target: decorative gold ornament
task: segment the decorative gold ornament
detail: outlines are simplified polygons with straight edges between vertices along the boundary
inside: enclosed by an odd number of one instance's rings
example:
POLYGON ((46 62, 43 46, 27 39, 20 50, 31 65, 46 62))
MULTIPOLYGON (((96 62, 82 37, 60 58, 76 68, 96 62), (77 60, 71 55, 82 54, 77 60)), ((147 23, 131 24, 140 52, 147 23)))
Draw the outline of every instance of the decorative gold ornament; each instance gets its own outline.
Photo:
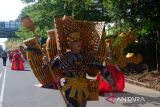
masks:
POLYGON ((70 41, 82 40, 81 39, 80 32, 72 32, 74 33, 70 33, 67 37, 67 40, 70 41))

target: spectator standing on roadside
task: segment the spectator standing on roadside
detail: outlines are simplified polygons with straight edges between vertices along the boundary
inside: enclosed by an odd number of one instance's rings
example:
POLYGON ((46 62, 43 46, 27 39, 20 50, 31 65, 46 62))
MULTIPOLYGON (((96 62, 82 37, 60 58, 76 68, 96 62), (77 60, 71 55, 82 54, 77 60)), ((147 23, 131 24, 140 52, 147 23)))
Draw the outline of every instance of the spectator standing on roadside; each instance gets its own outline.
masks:
POLYGON ((2 53, 3 65, 4 66, 6 66, 7 56, 7 52, 4 50, 2 53))

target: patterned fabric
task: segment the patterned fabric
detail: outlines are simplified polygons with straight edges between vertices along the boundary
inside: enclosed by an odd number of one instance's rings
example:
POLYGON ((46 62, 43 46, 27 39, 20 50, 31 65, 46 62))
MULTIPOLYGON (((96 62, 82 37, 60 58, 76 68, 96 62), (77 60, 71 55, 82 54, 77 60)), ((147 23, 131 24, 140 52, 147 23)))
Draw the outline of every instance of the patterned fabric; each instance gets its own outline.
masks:
POLYGON ((91 63, 96 61, 94 57, 90 54, 85 52, 79 54, 75 54, 71 52, 66 52, 62 54, 61 54, 52 61, 51 65, 52 63, 52 67, 53 66, 60 69, 64 72, 66 77, 85 77, 87 72, 86 70, 87 68, 91 63))
POLYGON ((80 35, 82 39, 83 45, 83 46, 82 50, 86 50, 87 49, 89 51, 94 51, 92 52, 97 53, 101 38, 102 38, 102 34, 105 24, 105 22, 93 21, 87 21, 75 20, 74 17, 70 16, 64 16, 66 17, 61 18, 63 17, 55 17, 55 23, 57 31, 59 43, 60 45, 61 52, 65 52, 67 48, 70 48, 67 45, 67 36, 71 33, 76 32, 80 32, 80 35))
POLYGON ((114 89, 112 89, 112 87, 106 82, 104 80, 100 75, 97 75, 96 79, 99 81, 99 87, 98 85, 99 93, 103 95, 104 94, 108 92, 112 92, 113 91, 118 92, 122 92, 124 90, 125 84, 125 79, 123 73, 120 72, 115 66, 110 64, 107 68, 109 73, 110 73, 113 78, 113 80, 115 84, 114 89))
POLYGON ((22 58, 20 53, 19 52, 15 52, 12 59, 12 64, 11 69, 14 70, 24 70, 24 67, 22 58))

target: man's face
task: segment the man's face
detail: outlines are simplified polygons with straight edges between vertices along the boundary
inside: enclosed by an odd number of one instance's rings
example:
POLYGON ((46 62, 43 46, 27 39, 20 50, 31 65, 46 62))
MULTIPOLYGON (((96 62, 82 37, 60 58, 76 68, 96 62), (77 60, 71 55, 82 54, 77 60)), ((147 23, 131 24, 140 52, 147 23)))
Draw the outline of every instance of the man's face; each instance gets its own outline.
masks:
POLYGON ((106 46, 109 47, 112 45, 108 42, 107 44, 106 42, 106 46))
POLYGON ((81 40, 77 40, 70 43, 71 50, 73 50, 80 51, 82 47, 82 41, 81 40))

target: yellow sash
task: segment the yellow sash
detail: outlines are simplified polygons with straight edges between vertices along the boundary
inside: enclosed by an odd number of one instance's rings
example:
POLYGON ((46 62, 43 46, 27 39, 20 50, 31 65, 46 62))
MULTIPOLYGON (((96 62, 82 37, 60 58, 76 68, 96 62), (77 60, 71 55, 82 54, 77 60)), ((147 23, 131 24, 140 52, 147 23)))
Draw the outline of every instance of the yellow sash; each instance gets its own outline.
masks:
POLYGON ((69 88, 71 88, 71 90, 69 96, 71 98, 75 99, 80 103, 85 99, 87 99, 89 95, 88 87, 88 83, 86 78, 66 78, 67 83, 65 85, 63 88, 63 91, 65 91, 69 88))

